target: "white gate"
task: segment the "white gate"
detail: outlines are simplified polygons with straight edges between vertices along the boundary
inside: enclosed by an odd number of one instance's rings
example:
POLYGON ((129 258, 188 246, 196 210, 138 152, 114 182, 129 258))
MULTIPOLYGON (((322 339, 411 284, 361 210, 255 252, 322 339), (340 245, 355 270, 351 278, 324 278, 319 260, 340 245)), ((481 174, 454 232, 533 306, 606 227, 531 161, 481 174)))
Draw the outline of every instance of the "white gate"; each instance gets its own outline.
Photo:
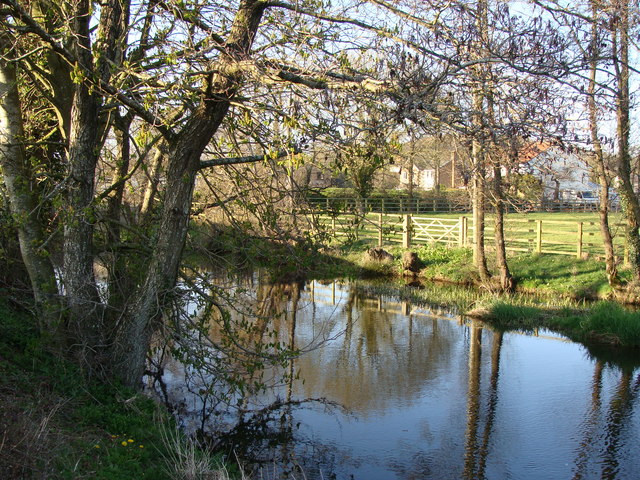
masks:
POLYGON ((449 244, 460 244, 462 237, 462 220, 458 219, 445 219, 421 217, 415 217, 411 216, 411 240, 429 243, 433 243, 437 242, 449 244))

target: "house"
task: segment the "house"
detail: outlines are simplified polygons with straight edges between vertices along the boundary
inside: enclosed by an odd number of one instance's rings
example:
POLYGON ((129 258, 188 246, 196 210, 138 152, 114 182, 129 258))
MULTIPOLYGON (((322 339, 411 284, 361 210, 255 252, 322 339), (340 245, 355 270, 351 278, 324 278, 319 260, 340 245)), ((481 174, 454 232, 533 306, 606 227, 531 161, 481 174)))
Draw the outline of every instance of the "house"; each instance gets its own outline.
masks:
POLYGON ((435 169, 421 168, 415 165, 411 166, 413 173, 413 178, 411 178, 410 167, 399 166, 393 164, 390 168, 390 172, 398 175, 398 179, 401 187, 407 187, 412 180, 414 187, 426 190, 432 190, 435 186, 435 169))
MULTIPOLYGON (((433 190, 438 186, 446 188, 467 188, 470 178, 470 173, 465 164, 461 162, 456 152, 452 152, 451 159, 441 165, 437 165, 433 167, 419 167, 412 164, 413 174, 413 186, 424 190, 433 190)), ((397 174, 401 187, 406 188, 410 182, 410 167, 406 167, 393 164, 390 168, 390 172, 397 174)))
POLYGON ((591 181, 591 170, 581 151, 567 151, 558 146, 543 142, 535 142, 524 147, 519 154, 519 161, 516 169, 519 174, 531 174, 540 181, 542 188, 542 200, 558 201, 562 200, 569 201, 596 202, 598 185, 591 181))
POLYGON ((315 165, 311 165, 306 173, 308 177, 308 187, 314 189, 321 189, 333 186, 335 180, 333 172, 327 167, 323 167, 315 165))
POLYGON ((297 167, 295 175, 298 185, 313 189, 322 189, 330 187, 344 187, 346 182, 343 174, 337 173, 333 165, 335 158, 335 154, 328 152, 320 152, 312 151, 310 157, 302 164, 297 167))

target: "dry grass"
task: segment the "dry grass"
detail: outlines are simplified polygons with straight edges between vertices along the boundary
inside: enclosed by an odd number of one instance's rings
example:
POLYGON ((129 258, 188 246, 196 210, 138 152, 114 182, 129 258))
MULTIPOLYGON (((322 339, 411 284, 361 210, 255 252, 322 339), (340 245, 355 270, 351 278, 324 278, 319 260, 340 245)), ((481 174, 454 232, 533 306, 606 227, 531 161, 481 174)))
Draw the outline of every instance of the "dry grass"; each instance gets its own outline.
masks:
POLYGON ((225 466, 220 462, 220 458, 209 453, 206 447, 200 446, 196 440, 187 438, 175 428, 165 425, 161 430, 165 453, 166 470, 170 478, 177 480, 230 480, 231 478, 243 480, 249 479, 241 469, 240 475, 231 475, 225 466))

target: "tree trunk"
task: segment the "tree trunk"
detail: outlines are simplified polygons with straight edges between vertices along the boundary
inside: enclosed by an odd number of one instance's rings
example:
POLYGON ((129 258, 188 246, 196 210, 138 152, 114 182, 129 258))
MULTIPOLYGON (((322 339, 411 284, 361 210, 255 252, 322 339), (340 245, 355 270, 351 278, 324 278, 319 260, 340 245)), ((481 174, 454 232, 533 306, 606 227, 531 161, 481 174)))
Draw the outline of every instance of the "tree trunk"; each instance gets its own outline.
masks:
POLYGON ((640 204, 634 190, 632 180, 631 159, 629 147, 630 121, 629 63, 629 7, 627 2, 619 2, 614 35, 614 65, 617 83, 616 95, 618 151, 618 173, 621 183, 619 189, 624 213, 626 220, 626 234, 629 251, 629 256, 635 279, 640 281, 640 204))
POLYGON ((143 223, 151 211, 152 210, 154 198, 157 192, 157 188, 160 178, 166 146, 161 141, 154 151, 150 166, 148 169, 148 179, 140 209, 140 215, 143 223))
MULTIPOLYGON (((34 196, 30 183, 33 176, 21 142, 24 137, 21 107, 14 64, 0 60, 0 164, 9 200, 10 211, 17 225, 18 237, 22 259, 27 269, 40 322, 40 330, 54 336, 58 327, 57 314, 58 291, 53 266, 46 252, 42 247, 46 241, 42 225, 37 217, 38 201, 34 196)), ((3 42, 0 33, 0 42, 3 42)))
POLYGON ((598 176, 600 186, 599 205, 599 219, 600 229, 603 240, 605 255, 606 272, 609 285, 614 286, 619 283, 613 240, 609 224, 609 184, 603 151, 598 132, 597 109, 595 94, 599 50, 598 27, 596 22, 598 15, 596 3, 592 0, 591 52, 589 85, 587 94, 591 142, 594 150, 594 166, 598 176))
POLYGON ((107 200, 106 220, 107 238, 107 248, 112 248, 107 257, 108 281, 109 324, 106 328, 113 328, 115 321, 115 317, 121 313, 131 292, 135 287, 136 267, 129 264, 130 260, 122 253, 118 247, 122 242, 121 233, 122 212, 125 184, 122 180, 128 174, 130 163, 130 146, 129 131, 133 119, 131 115, 121 116, 116 114, 114 135, 117 143, 117 151, 116 168, 113 174, 112 183, 117 186, 107 200))
MULTIPOLYGON (((47 50, 44 65, 49 68, 43 71, 46 75, 46 80, 52 91, 51 102, 57 118, 60 134, 64 140, 68 142, 71 125, 71 112, 74 95, 74 84, 70 80, 72 66, 67 61, 52 50, 47 50)), ((57 31, 63 31, 67 27, 63 16, 51 15, 51 4, 46 0, 33 0, 30 4, 33 17, 41 24, 46 26, 46 30, 50 32, 57 31)))
POLYGON ((408 178, 408 198, 413 201, 414 189, 414 163, 413 152, 411 152, 410 161, 409 159, 408 178))
POLYGON ((474 232, 474 249, 473 253, 474 263, 483 282, 488 280, 491 276, 487 266, 485 246, 485 207, 486 203, 485 196, 484 172, 483 157, 481 150, 482 148, 477 141, 474 141, 474 152, 473 156, 475 165, 473 177, 472 200, 474 232))
MULTIPOLYGON (((68 177, 65 195, 67 210, 64 221, 63 254, 63 283, 65 296, 70 315, 68 329, 69 339, 80 359, 91 367, 96 346, 102 344, 101 338, 102 328, 101 322, 102 308, 93 268, 94 255, 93 246, 93 237, 95 218, 93 207, 95 172, 98 159, 99 117, 99 98, 81 81, 76 87, 71 114, 71 124, 67 157, 68 163, 68 177)), ((80 61, 89 69, 93 66, 90 37, 91 2, 87 0, 79 0, 74 6, 74 18, 72 29, 76 41, 75 52, 80 61)))
MULTIPOLYGON (((485 172, 487 132, 485 121, 485 104, 487 73, 485 65, 480 64, 474 70, 474 90, 472 94, 472 121, 475 137, 472 144, 473 178, 472 198, 474 231, 474 263, 477 268, 481 281, 486 282, 491 276, 487 266, 485 247, 485 211, 486 205, 485 172)), ((477 2, 477 16, 478 38, 475 39, 474 56, 478 58, 483 57, 488 42, 487 5, 486 0, 482 0, 477 2)))
POLYGON ((500 273, 500 285, 501 289, 508 292, 512 292, 515 287, 515 281, 509 270, 506 252, 506 244, 504 232, 504 200, 502 178, 500 166, 494 166, 493 170, 494 174, 494 197, 495 219, 495 235, 496 257, 497 266, 500 273))
POLYGON ((157 326, 162 314, 170 299, 178 273, 182 251, 186 240, 193 190, 202 152, 224 117, 229 106, 229 102, 220 102, 213 112, 200 112, 189 122, 179 140, 169 147, 168 160, 167 184, 157 239, 143 284, 125 310, 120 327, 113 342, 112 365, 115 375, 128 385, 137 386, 142 376, 152 333, 157 326))
POLYGON ((234 63, 247 54, 250 49, 265 7, 262 2, 255 0, 242 0, 226 44, 226 51, 218 61, 217 72, 205 82, 201 105, 176 138, 169 143, 168 156, 167 184, 158 235, 144 281, 125 311, 114 339, 111 360, 112 374, 127 385, 137 387, 141 380, 152 333, 158 324, 171 296, 177 278, 182 252, 186 239, 194 185, 202 153, 226 116, 231 100, 241 86, 242 79, 234 63))
MULTIPOLYGON (((95 88, 86 83, 80 72, 75 89, 72 107, 67 158, 68 162, 68 176, 65 194, 67 209, 64 226, 63 251, 63 282, 69 314, 68 337, 79 359, 89 367, 88 374, 96 370, 101 373, 101 362, 104 357, 105 337, 104 319, 105 305, 100 297, 93 267, 95 254, 93 240, 96 215, 94 211, 95 176, 104 124, 100 114, 102 100, 95 88)), ((98 26, 95 47, 91 43, 93 3, 89 0, 79 0, 72 4, 71 38, 73 51, 80 64, 104 82, 109 82, 113 66, 121 63, 125 29, 128 19, 128 1, 110 0, 102 4, 98 26), (93 47, 101 53, 94 58, 93 47)))

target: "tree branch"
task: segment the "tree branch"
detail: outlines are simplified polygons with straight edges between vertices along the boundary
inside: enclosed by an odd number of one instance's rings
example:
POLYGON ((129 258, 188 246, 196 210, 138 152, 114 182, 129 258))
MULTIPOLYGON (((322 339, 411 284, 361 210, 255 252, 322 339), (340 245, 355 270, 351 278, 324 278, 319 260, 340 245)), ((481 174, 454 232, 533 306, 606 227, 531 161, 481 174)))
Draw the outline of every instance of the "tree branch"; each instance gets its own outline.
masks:
POLYGON ((177 8, 164 1, 161 1, 156 4, 168 12, 172 13, 176 18, 191 24, 199 28, 208 34, 211 39, 220 46, 224 45, 225 41, 223 37, 216 33, 214 33, 212 27, 199 17, 199 13, 195 10, 182 7, 182 9, 177 8))
POLYGON ((99 79, 94 71, 81 63, 72 52, 65 47, 39 25, 39 23, 15 0, 1 0, 1 2, 10 7, 13 14, 25 24, 29 30, 50 46, 53 50, 68 62, 72 66, 77 66, 82 72, 84 81, 117 99, 121 103, 135 112, 138 116, 157 129, 163 136, 169 140, 175 137, 175 133, 157 117, 135 100, 127 96, 123 93, 113 86, 99 79))
POLYGON ((256 155, 237 157, 218 158, 216 159, 201 161, 199 168, 200 170, 206 168, 218 166, 242 164, 245 163, 254 163, 269 159, 277 159, 285 157, 289 155, 300 153, 302 150, 296 147, 292 150, 282 150, 277 153, 275 157, 271 156, 270 154, 256 155))

